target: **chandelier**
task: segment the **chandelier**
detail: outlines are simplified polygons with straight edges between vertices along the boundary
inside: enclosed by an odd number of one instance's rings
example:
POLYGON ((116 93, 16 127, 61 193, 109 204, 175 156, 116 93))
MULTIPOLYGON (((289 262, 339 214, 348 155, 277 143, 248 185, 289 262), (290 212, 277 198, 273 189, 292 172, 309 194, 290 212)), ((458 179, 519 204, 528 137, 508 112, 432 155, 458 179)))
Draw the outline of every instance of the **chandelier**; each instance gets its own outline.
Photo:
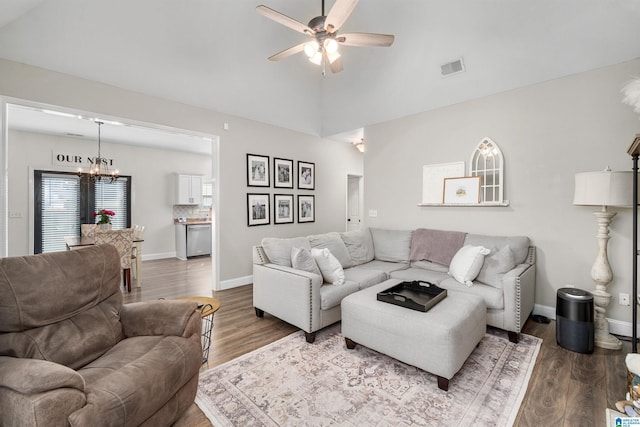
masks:
POLYGON ((101 126, 105 123, 100 121, 94 121, 98 126, 98 155, 94 158, 91 166, 89 172, 85 174, 81 170, 77 172, 79 176, 87 175, 91 181, 100 181, 104 179, 111 183, 115 181, 120 177, 117 170, 112 171, 108 168, 112 160, 101 157, 101 126))

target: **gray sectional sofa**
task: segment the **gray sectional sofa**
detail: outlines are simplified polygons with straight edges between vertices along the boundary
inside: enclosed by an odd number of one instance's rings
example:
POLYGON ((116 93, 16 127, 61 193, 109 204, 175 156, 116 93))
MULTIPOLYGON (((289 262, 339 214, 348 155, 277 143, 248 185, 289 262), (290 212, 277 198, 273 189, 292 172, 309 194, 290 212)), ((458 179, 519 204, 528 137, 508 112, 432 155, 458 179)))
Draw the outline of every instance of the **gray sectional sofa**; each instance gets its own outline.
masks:
POLYGON ((333 232, 289 239, 266 238, 253 249, 253 305, 259 318, 266 312, 302 329, 308 342, 314 342, 316 331, 341 320, 340 302, 348 295, 392 278, 411 281, 416 280, 428 281, 450 292, 460 292, 482 296, 487 308, 487 324, 508 331, 510 340, 517 343, 523 325, 533 309, 535 288, 535 249, 526 236, 492 236, 421 229, 415 230, 394 230, 374 228, 341 233, 333 232), (344 283, 338 284, 327 283, 318 269, 293 268, 291 251, 327 248, 339 262, 344 273, 344 283), (459 246, 482 246, 491 251, 484 258, 480 272, 470 284, 461 283, 450 275, 449 262, 459 246), (451 243, 451 236, 458 239, 457 246, 451 243))

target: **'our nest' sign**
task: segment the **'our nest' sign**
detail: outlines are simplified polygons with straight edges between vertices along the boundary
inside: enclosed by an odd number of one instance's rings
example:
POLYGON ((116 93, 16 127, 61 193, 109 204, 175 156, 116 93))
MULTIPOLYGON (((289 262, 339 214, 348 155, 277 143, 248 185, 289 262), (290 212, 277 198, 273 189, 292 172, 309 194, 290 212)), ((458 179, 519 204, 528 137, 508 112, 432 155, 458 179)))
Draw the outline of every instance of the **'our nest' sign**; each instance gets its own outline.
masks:
MULTIPOLYGON (((86 156, 74 154, 59 153, 54 150, 52 153, 52 164, 58 166, 75 167, 79 168, 86 167, 90 167, 94 165, 96 161, 97 157, 95 156, 86 156)), ((101 160, 102 164, 111 168, 114 164, 113 159, 102 158, 101 160)))

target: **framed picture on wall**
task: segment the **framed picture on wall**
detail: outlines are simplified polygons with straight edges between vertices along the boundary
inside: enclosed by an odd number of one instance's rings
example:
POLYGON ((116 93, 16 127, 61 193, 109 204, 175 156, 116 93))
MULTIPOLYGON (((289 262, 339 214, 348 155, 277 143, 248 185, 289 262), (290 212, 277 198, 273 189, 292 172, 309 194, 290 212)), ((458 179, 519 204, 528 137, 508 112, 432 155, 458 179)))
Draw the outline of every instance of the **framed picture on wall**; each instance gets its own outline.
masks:
POLYGON ((298 195, 298 223, 315 222, 315 197, 311 195, 298 195))
POLYGON ((247 204, 248 226, 266 225, 270 224, 270 218, 269 214, 270 210, 269 203, 270 194, 263 194, 247 193, 247 204))
POLYGON ((256 155, 252 154, 247 154, 247 185, 251 187, 270 187, 269 176, 270 176, 269 169, 269 156, 256 155))
POLYGON ((294 175, 293 166, 293 160, 277 158, 274 158, 273 175, 274 173, 274 188, 293 188, 293 179, 294 175))
POLYGON ((315 164, 310 162, 298 161, 298 189, 304 189, 313 190, 315 187, 315 164))
POLYGON ((294 223, 294 196, 292 195, 274 194, 274 224, 294 223))

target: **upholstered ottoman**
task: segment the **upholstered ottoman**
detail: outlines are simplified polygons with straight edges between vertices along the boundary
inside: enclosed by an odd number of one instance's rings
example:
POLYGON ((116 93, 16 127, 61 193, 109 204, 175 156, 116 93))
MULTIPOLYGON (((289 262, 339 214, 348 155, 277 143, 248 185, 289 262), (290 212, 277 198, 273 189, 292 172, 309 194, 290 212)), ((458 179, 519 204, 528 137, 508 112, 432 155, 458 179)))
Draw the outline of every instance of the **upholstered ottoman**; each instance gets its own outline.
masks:
POLYGON ((343 299, 341 304, 342 316, 342 333, 349 349, 354 349, 356 344, 360 344, 436 375, 438 379, 438 388, 448 391, 449 381, 460 369, 486 332, 486 307, 481 297, 463 293, 449 292, 446 298, 426 312, 417 311, 377 300, 377 293, 400 283, 398 279, 391 279, 352 294, 343 299))

